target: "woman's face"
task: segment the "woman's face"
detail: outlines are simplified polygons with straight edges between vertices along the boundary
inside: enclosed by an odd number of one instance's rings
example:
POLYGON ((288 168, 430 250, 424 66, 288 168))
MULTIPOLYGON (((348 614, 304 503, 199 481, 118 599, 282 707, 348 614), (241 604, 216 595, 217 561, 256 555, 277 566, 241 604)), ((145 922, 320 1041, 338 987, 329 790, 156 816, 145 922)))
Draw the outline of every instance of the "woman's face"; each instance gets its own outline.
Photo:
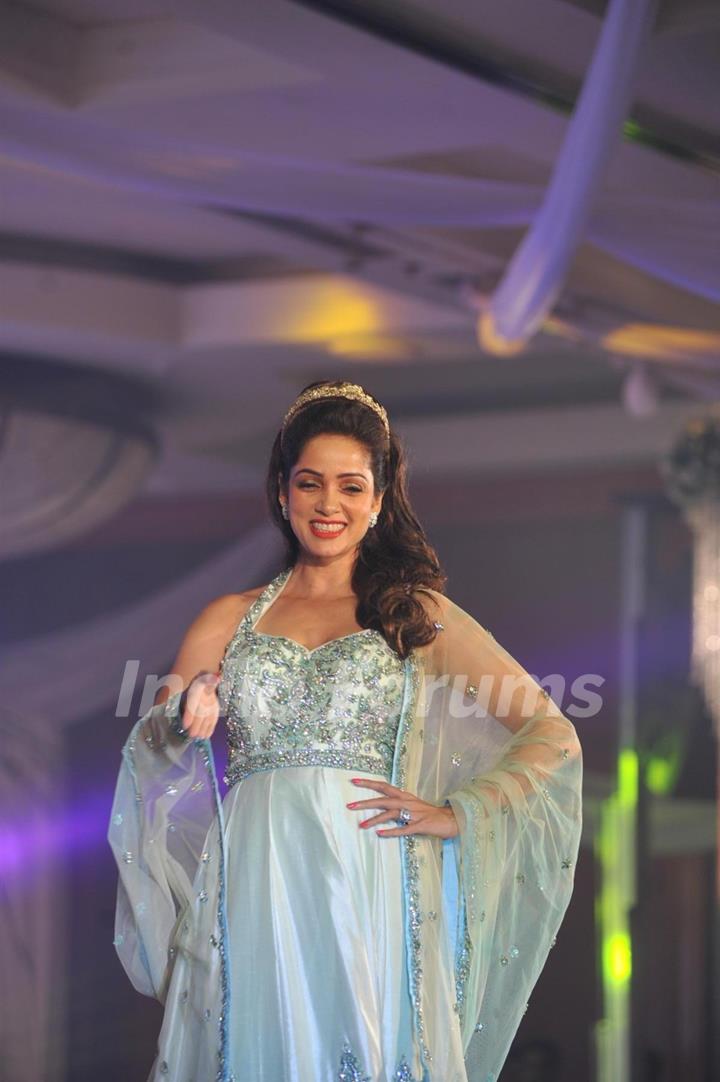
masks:
POLYGON ((287 491, 281 490, 281 499, 287 501, 290 524, 302 549, 314 557, 338 557, 354 549, 362 540, 369 526, 369 517, 372 511, 379 512, 382 500, 375 492, 369 452, 365 446, 351 437, 324 433, 308 441, 291 471, 287 491))

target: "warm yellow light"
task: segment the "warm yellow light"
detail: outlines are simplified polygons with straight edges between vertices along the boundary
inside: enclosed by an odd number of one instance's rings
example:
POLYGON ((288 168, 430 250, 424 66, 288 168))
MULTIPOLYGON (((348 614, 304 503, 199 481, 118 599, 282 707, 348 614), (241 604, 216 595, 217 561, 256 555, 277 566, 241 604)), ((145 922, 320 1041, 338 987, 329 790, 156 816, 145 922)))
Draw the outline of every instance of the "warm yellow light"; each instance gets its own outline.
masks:
POLYGON ((658 359, 675 360, 691 359, 703 357, 714 358, 720 353, 720 333, 707 331, 699 331, 688 328, 639 323, 623 325, 605 335, 601 342, 602 346, 611 353, 633 356, 653 357, 658 359))
POLYGON ((582 338, 581 332, 566 321, 550 314, 543 322, 541 329, 543 333, 569 340, 570 341, 579 342, 582 338))
POLYGON ((484 351, 499 356, 514 356, 524 351, 527 343, 525 339, 515 340, 509 340, 497 333, 490 309, 480 313, 477 325, 477 336, 479 344, 484 351))
POLYGON ((369 335, 382 328, 382 314, 377 295, 362 285, 346 281, 327 281, 317 284, 310 294, 304 297, 294 311, 283 311, 283 321, 288 329, 286 337, 298 342, 313 342, 332 340, 347 335, 369 335))
POLYGON ((404 338, 385 335, 346 335, 331 340, 326 347, 329 352, 336 356, 368 361, 397 361, 410 360, 418 356, 420 351, 416 343, 404 338))

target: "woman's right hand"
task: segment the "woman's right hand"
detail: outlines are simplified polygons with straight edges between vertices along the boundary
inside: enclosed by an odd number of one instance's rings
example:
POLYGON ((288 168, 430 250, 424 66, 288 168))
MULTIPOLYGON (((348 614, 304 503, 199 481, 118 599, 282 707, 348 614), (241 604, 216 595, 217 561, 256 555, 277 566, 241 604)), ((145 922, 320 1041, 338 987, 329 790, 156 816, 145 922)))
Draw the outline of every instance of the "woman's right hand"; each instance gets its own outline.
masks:
POLYGON ((220 682, 219 673, 201 672, 189 684, 184 697, 185 706, 180 723, 187 737, 194 739, 210 739, 220 717, 220 706, 216 689, 220 682))

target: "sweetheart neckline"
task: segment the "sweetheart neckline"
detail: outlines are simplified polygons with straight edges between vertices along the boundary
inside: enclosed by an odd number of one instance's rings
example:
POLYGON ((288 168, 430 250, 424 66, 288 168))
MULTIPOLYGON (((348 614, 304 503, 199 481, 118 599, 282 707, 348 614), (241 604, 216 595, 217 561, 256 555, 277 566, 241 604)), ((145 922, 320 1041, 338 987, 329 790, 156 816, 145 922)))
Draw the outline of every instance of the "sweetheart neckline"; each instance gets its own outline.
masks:
POLYGON ((277 598, 283 591, 292 574, 292 568, 288 568, 275 577, 259 595, 246 614, 241 624, 245 624, 246 631, 259 638, 274 639, 287 643, 300 649, 309 657, 323 649, 339 642, 369 633, 377 635, 387 647, 387 642, 382 634, 374 628, 363 628, 345 635, 337 637, 320 644, 316 647, 310 648, 288 636, 278 635, 257 631, 256 626, 277 598), (258 612, 253 611, 257 606, 258 612))
POLYGON ((246 629, 251 635, 260 638, 280 640, 300 649, 309 656, 327 647, 348 639, 369 633, 379 635, 383 642, 387 642, 377 629, 369 628, 361 629, 329 640, 313 648, 310 648, 299 642, 287 636, 281 635, 275 635, 257 631, 251 626, 246 629))

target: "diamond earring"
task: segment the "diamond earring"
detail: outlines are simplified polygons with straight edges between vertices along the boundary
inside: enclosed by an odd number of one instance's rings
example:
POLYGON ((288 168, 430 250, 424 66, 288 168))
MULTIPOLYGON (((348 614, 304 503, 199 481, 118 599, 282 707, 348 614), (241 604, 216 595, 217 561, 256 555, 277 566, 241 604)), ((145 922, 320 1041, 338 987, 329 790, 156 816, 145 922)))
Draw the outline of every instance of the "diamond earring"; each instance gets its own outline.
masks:
POLYGON ((289 518, 289 514, 288 509, 286 503, 281 503, 281 511, 283 518, 287 521, 289 518))
POLYGON ((378 512, 371 512, 369 519, 369 527, 372 528, 376 526, 378 519, 378 512))

